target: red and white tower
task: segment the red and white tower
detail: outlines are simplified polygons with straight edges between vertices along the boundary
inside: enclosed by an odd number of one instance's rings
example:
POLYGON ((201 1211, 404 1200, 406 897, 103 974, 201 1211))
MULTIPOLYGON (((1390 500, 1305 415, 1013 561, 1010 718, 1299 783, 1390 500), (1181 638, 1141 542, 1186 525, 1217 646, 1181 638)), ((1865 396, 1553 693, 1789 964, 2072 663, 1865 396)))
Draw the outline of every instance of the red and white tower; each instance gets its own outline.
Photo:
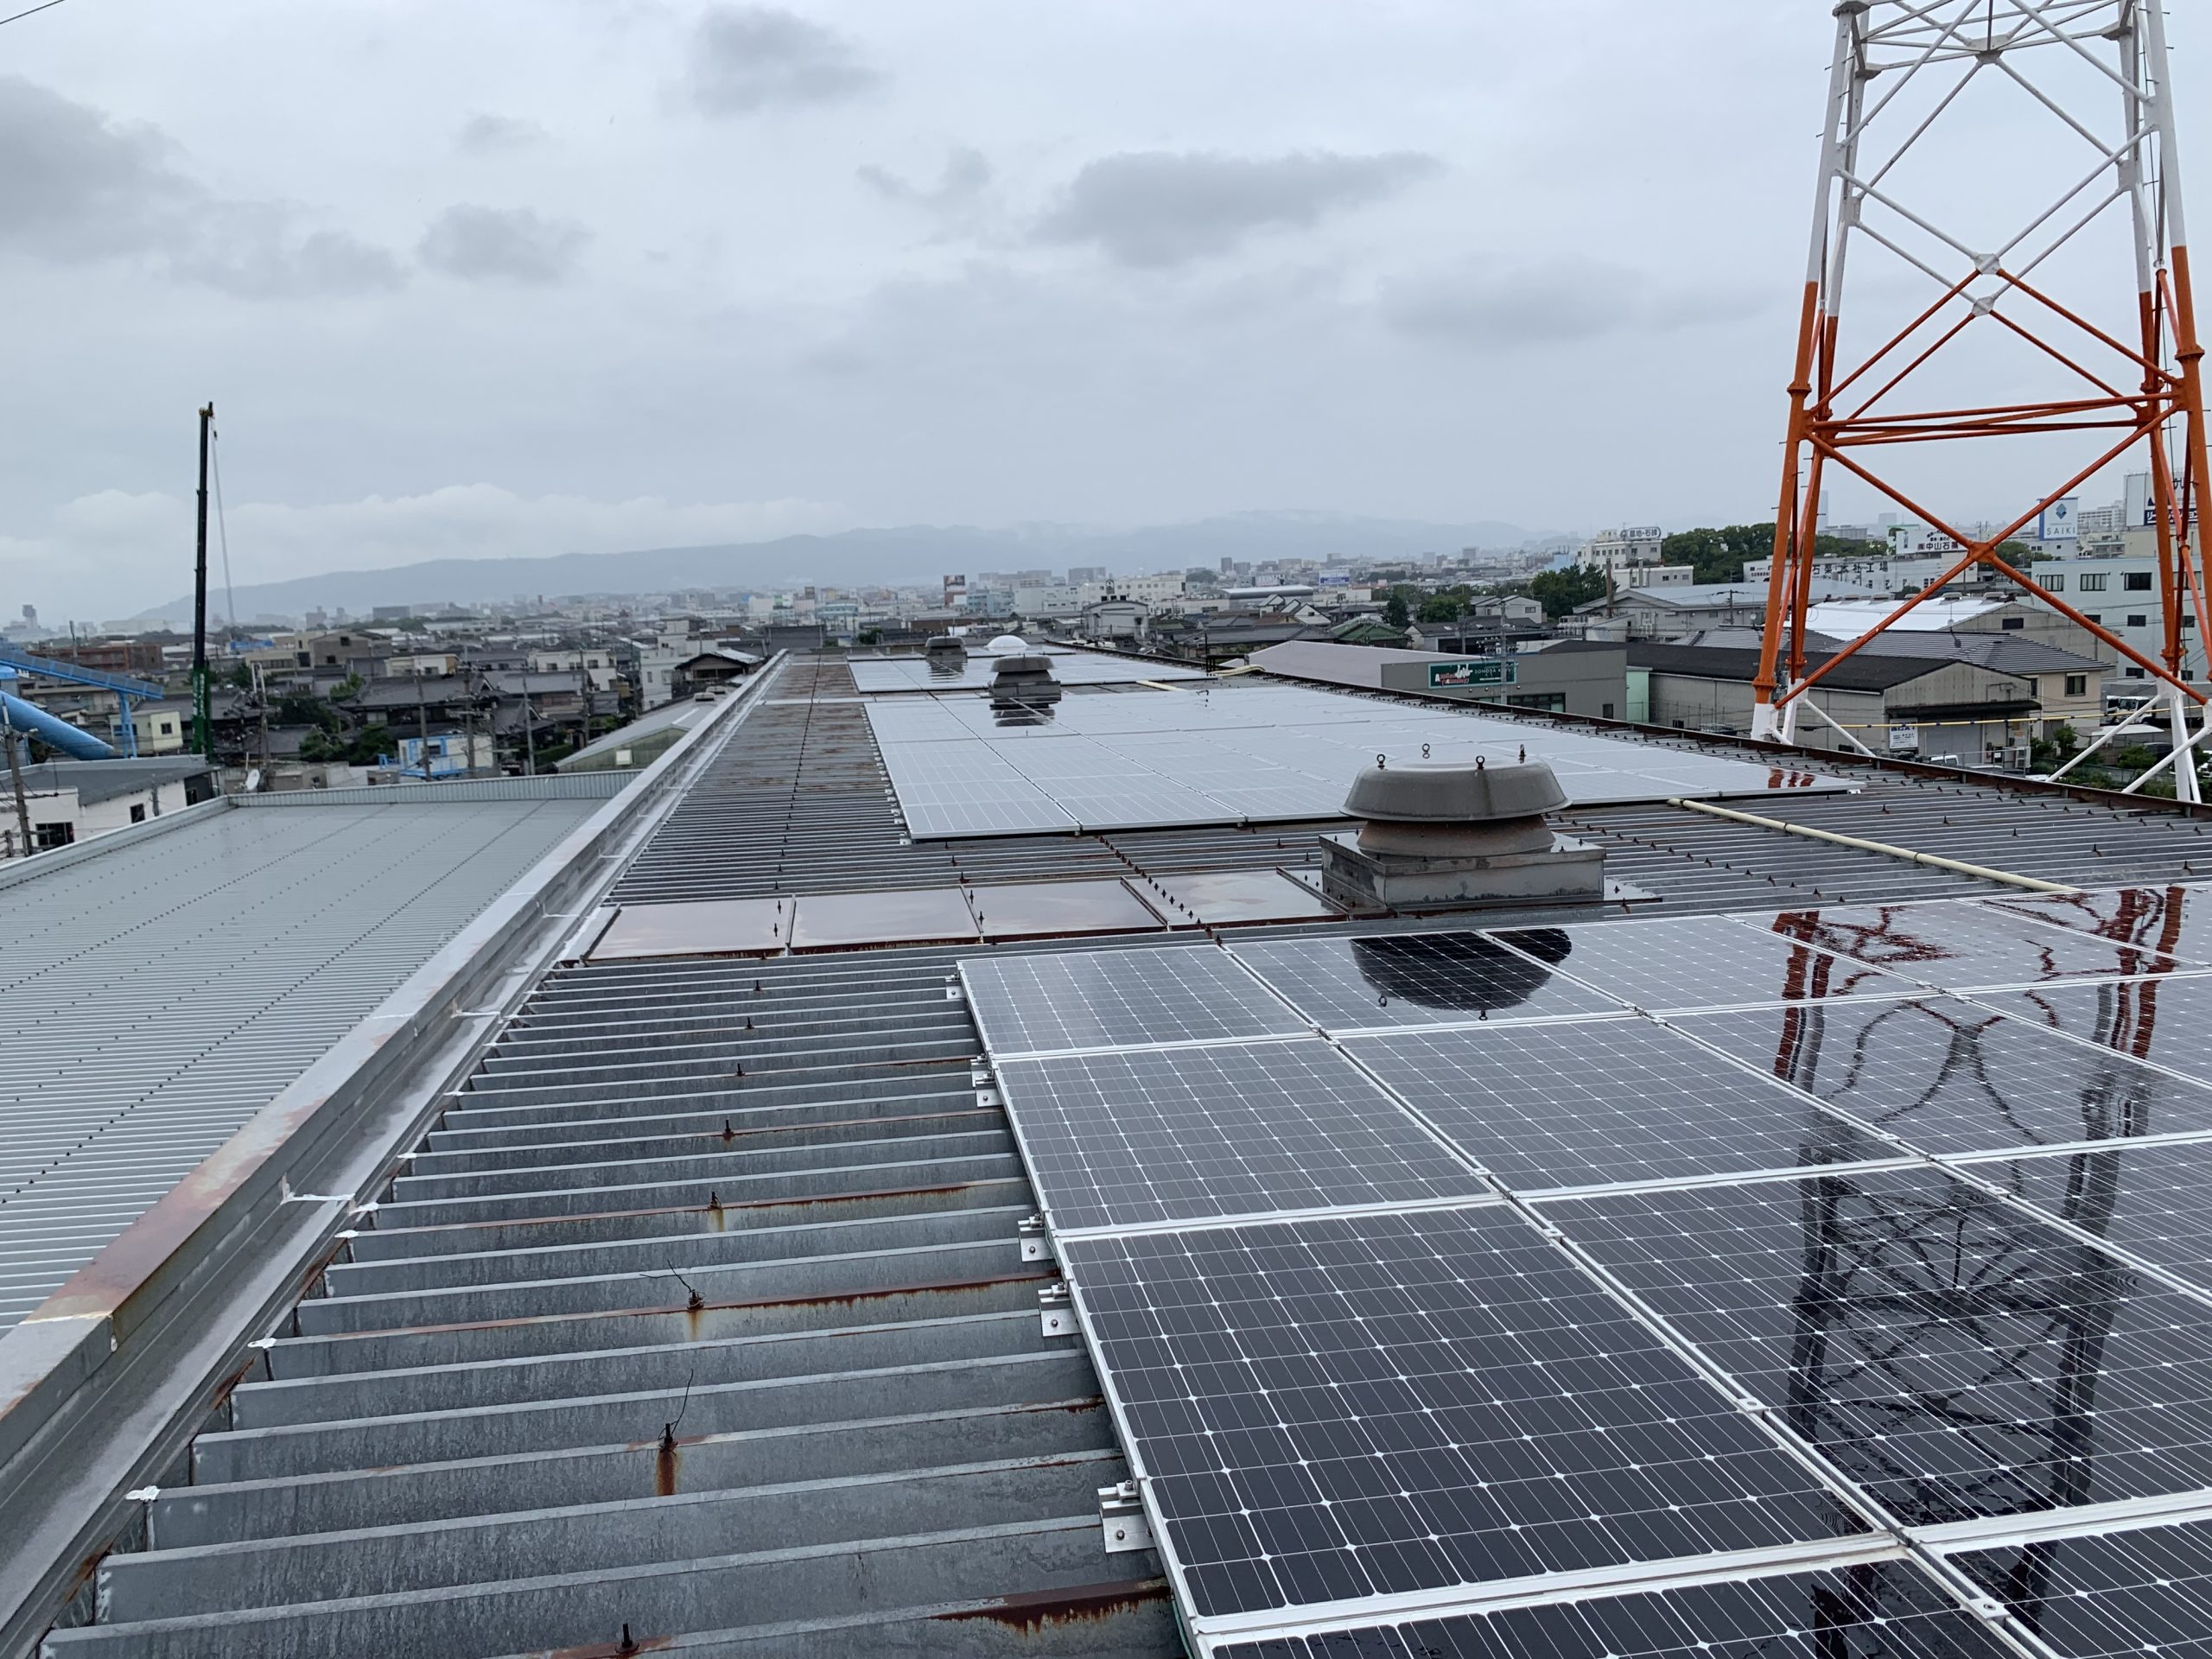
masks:
MULTIPOLYGON (((1789 410, 1752 734, 1793 743, 1802 719, 1827 719, 1806 695, 1836 664, 1907 618, 1947 583, 1986 570, 2088 629, 2155 690, 2152 711, 2182 755, 2212 734, 2206 686, 2189 677, 2188 645, 2212 635, 2196 523, 2208 468, 2203 399, 2163 16, 2158 4, 2130 0, 1841 0, 1836 33, 1789 410), (2147 511, 2164 632, 2156 654, 2145 654, 1997 550, 2092 480, 2120 468, 2148 474, 2147 511), (1822 495, 1840 473, 1957 544, 1947 571, 1854 639, 1807 665, 1814 542, 1822 495), (1969 527, 1946 515, 1946 503, 2007 499, 1999 523, 1969 527)), ((2177 792, 2199 798, 2195 765, 2174 767, 2177 792)))

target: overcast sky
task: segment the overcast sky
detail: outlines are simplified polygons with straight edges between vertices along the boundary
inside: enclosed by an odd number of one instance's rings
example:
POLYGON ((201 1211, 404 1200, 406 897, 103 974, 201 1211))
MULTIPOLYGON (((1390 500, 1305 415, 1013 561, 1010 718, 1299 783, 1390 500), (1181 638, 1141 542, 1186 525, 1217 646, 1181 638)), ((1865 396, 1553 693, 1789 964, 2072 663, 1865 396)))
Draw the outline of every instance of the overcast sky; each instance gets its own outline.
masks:
MULTIPOLYGON (((188 587, 194 408, 215 400, 238 582, 442 556, 618 550, 899 523, 1151 523, 1276 506, 1557 528, 1770 516, 1832 16, 1817 0, 1547 0, 1541 7, 1435 0, 931 0, 762 7, 681 0, 72 0, 0 30, 0 268, 8 282, 12 438, 0 459, 0 607, 92 619, 122 615, 188 587)), ((2212 147, 2211 86, 2182 108, 2183 132, 2212 147)), ((1953 503, 1963 513, 2005 505, 1978 474, 1953 503)), ((2190 18, 2177 15, 2177 79, 2190 87, 2190 18)))

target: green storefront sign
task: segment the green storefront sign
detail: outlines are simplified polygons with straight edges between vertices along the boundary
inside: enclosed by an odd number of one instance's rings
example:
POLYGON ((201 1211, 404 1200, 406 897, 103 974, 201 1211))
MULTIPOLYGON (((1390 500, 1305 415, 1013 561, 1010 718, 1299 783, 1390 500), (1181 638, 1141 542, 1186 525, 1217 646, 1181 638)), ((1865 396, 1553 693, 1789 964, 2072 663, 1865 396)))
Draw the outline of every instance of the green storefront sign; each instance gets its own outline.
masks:
POLYGON ((1512 685, 1517 682, 1517 664, 1510 659, 1475 659, 1464 661, 1432 663, 1427 669, 1428 685, 1431 690, 1512 685))

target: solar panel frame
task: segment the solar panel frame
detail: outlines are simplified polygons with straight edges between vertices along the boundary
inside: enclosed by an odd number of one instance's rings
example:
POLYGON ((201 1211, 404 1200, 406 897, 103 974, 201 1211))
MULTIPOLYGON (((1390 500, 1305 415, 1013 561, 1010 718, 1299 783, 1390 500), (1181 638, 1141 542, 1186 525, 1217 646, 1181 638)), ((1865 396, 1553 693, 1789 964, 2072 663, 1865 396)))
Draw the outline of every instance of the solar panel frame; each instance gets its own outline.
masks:
POLYGON ((1478 929, 1434 932, 1397 932, 1363 936, 1239 942, 1230 947, 1233 955, 1317 1026, 1337 1035, 1418 1027, 1624 1015, 1629 1006, 1552 969, 1548 959, 1510 949, 1478 929), (1443 1001, 1423 1001, 1424 992, 1443 1001))
POLYGON ((1533 1196, 1554 1190, 1752 1176, 1786 1169, 1895 1160, 1900 1151, 1808 1097, 1745 1067, 1713 1064, 1711 1053, 1654 1020, 1625 1019, 1398 1032, 1343 1039, 1344 1049, 1509 1192, 1533 1196))
POLYGON ((1957 1155, 2212 1132, 2212 1090, 2087 1044, 2064 1041, 1971 1000, 1931 993, 1901 1000, 1847 999, 1786 1007, 1667 1015, 1664 1022, 1684 1034, 1779 1079, 1924 1155, 1957 1155))
POLYGON ((1194 943, 1187 945, 964 958, 959 965, 967 1001, 995 1061, 1075 1052, 1311 1035, 1311 1027, 1218 947, 1194 943))
POLYGON ((2070 1533, 2044 1531, 2014 1543, 1949 1547, 1943 1558, 2011 1611, 2048 1649, 2067 1659, 2137 1659, 2148 1653, 2167 1659, 2212 1659, 2212 1518, 2169 1524, 2133 1524, 2070 1533))
POLYGON ((1757 1576, 1688 1579, 1660 1587, 1616 1587, 1611 1594, 1577 1594, 1554 1599, 1208 1645, 1209 1659, 1720 1659, 1723 1656, 1764 1659, 2010 1659, 2018 1653, 1916 1560, 1893 1557, 1823 1570, 1764 1573, 1757 1576))
POLYGON ((995 1071, 1029 1173, 1056 1240, 1079 1232, 1332 1209, 1472 1201, 1497 1196, 1459 1154, 1431 1134, 1329 1043, 1309 1039, 1214 1047, 1120 1051, 997 1063, 995 1071))
POLYGON ((1543 1203, 1542 1211, 1584 1257, 1903 1526, 1929 1527, 2106 1502, 2161 1497, 2212 1487, 2212 1305, 2131 1272, 2121 1259, 1943 1171, 1923 1166, 1576 1197, 1543 1203))
POLYGON ((1494 930, 1491 937, 1622 1002, 1654 1013, 1768 1005, 1853 995, 1910 996, 1919 988, 1913 982, 1797 941, 1776 940, 1746 944, 1741 925, 1725 914, 1657 917, 1538 930, 1494 930), (1568 950, 1554 960, 1535 947, 1535 941, 1563 936, 1568 950))
POLYGON ((1967 899, 1945 899, 1907 904, 1841 906, 1783 912, 1766 920, 1731 912, 1738 924, 1792 937, 1938 988, 1961 993, 2082 980, 2126 977, 2177 971, 2183 964, 2142 947, 2113 944, 2076 931, 2055 927, 1967 899))
POLYGON ((2202 1198, 2212 1188, 2212 1139, 2106 1144, 2092 1149, 1996 1154, 1950 1163, 1960 1175, 2004 1192, 2031 1212, 2099 1238, 2111 1249, 2212 1298, 2212 1217, 2202 1198))
POLYGON ((1156 1541, 1188 1610, 1199 1618, 1269 1611, 1351 1597, 1392 1597, 1572 1567, 1859 1537, 1868 1524, 1847 1500, 1508 1206, 1493 1205, 1074 1239, 1060 1248, 1081 1325, 1147 1497, 1156 1541), (1504 1255, 1515 1265, 1490 1278, 1522 1300, 1481 1301, 1456 1258, 1504 1255), (1341 1503, 1370 1541, 1355 1544, 1334 1513, 1341 1503), (1381 1332, 1327 1342, 1338 1329, 1381 1332), (1651 1436, 1624 1452, 1619 1435, 1651 1436), (1365 1411, 1338 1403, 1349 1386, 1365 1411))

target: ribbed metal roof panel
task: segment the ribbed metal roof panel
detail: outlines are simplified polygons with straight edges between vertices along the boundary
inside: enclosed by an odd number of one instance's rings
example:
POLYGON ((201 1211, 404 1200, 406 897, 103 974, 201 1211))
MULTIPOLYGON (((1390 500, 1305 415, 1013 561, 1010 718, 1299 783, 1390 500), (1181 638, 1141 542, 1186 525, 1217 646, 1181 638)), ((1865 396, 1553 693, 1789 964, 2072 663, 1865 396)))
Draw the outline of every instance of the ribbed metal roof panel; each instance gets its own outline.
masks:
POLYGON ((0 889, 0 990, 9 1011, 0 1037, 0 1327, 20 1319, 229 1136, 588 816, 599 802, 582 793, 565 798, 223 811, 165 834, 0 889))

